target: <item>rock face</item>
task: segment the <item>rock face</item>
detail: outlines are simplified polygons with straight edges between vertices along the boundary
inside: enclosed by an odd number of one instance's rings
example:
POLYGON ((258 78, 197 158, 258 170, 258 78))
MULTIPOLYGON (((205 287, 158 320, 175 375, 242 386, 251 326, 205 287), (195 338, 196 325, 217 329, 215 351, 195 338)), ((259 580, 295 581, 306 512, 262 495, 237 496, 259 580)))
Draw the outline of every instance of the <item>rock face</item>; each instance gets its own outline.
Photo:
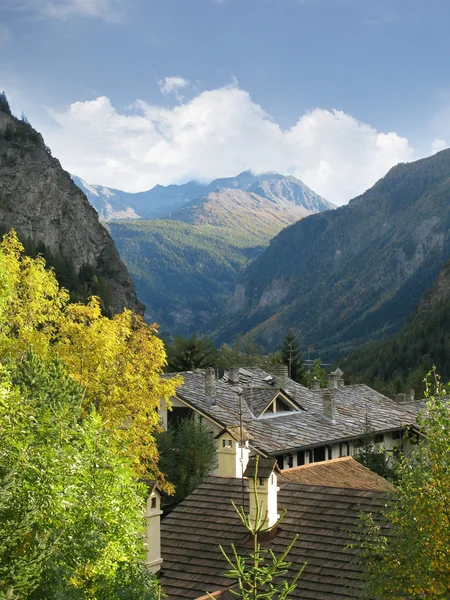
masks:
POLYGON ((229 341, 238 332, 252 331, 266 347, 276 347, 289 327, 294 327, 305 346, 313 346, 323 359, 345 354, 360 343, 385 336, 399 330, 405 319, 417 306, 445 261, 450 258, 450 149, 429 158, 395 167, 371 189, 344 207, 310 216, 283 230, 270 245, 245 271, 238 282, 245 291, 245 301, 236 312, 232 305, 213 329, 217 341, 229 341), (283 281, 282 294, 273 293, 274 282, 283 281))
POLYGON ((15 228, 19 234, 37 244, 42 243, 53 253, 58 254, 71 261, 77 273, 82 266, 91 266, 97 275, 101 275, 108 284, 109 311, 116 314, 126 307, 141 315, 144 311, 144 305, 138 301, 132 281, 124 264, 120 258, 112 239, 106 230, 99 222, 97 213, 80 189, 74 184, 69 174, 63 170, 58 160, 52 157, 41 136, 29 125, 4 112, 0 112, 0 226, 4 229, 15 228))

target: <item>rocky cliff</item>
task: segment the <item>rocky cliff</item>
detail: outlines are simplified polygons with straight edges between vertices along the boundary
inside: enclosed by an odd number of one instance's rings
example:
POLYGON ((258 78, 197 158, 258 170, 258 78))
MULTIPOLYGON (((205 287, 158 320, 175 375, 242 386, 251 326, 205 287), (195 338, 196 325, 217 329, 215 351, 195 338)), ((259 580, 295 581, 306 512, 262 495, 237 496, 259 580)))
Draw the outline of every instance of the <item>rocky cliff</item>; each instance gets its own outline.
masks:
POLYGON ((53 254, 62 256, 73 265, 75 273, 88 266, 97 276, 102 276, 107 285, 108 311, 115 314, 127 307, 139 314, 143 314, 144 306, 137 299, 133 283, 124 264, 120 258, 110 235, 100 223, 96 212, 80 189, 74 184, 69 174, 63 170, 58 160, 52 156, 41 135, 26 122, 17 119, 4 110, 0 110, 0 225, 3 230, 15 228, 20 236, 37 244, 43 244, 53 254))

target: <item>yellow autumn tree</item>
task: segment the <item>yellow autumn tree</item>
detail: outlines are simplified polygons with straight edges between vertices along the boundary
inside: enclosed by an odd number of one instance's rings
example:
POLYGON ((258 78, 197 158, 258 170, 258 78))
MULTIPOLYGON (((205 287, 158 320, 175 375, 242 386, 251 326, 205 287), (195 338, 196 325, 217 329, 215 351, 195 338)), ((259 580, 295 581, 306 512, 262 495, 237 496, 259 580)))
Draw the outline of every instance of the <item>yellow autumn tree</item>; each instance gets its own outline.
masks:
POLYGON ((41 358, 60 357, 68 366, 72 375, 85 389, 85 408, 95 405, 107 428, 114 432, 119 448, 126 448, 138 474, 162 478, 157 467, 157 453, 153 435, 160 429, 159 408, 162 399, 168 401, 182 381, 180 377, 169 379, 161 376, 167 360, 163 344, 157 336, 157 327, 148 325, 128 309, 110 319, 102 315, 99 299, 94 297, 86 304, 70 304, 67 291, 59 287, 54 272, 46 268, 43 257, 33 259, 24 255, 22 246, 13 230, 5 236, 0 247, 0 359, 20 360, 30 348, 41 358))

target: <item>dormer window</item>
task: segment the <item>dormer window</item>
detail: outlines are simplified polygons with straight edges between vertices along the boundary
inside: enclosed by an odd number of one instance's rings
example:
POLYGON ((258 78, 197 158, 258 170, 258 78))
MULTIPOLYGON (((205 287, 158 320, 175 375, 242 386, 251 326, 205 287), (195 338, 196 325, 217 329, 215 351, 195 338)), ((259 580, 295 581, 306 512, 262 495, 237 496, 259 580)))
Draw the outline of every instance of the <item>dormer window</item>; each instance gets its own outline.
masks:
POLYGON ((264 479, 263 477, 259 477, 259 482, 260 486, 263 486, 264 484, 264 479))
POLYGON ((222 442, 222 447, 225 448, 232 448, 232 440, 230 439, 223 439, 222 442))

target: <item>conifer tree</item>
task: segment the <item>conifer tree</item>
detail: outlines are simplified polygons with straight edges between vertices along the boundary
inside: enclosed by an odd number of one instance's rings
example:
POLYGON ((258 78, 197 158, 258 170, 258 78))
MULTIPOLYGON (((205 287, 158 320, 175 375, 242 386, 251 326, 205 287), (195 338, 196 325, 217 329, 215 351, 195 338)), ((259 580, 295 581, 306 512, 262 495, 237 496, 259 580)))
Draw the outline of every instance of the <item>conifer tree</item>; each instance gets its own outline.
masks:
POLYGON ((303 355, 293 328, 290 328, 286 334, 284 339, 281 351, 281 362, 288 366, 288 372, 290 377, 295 381, 304 385, 306 385, 306 371, 303 365, 303 355))

